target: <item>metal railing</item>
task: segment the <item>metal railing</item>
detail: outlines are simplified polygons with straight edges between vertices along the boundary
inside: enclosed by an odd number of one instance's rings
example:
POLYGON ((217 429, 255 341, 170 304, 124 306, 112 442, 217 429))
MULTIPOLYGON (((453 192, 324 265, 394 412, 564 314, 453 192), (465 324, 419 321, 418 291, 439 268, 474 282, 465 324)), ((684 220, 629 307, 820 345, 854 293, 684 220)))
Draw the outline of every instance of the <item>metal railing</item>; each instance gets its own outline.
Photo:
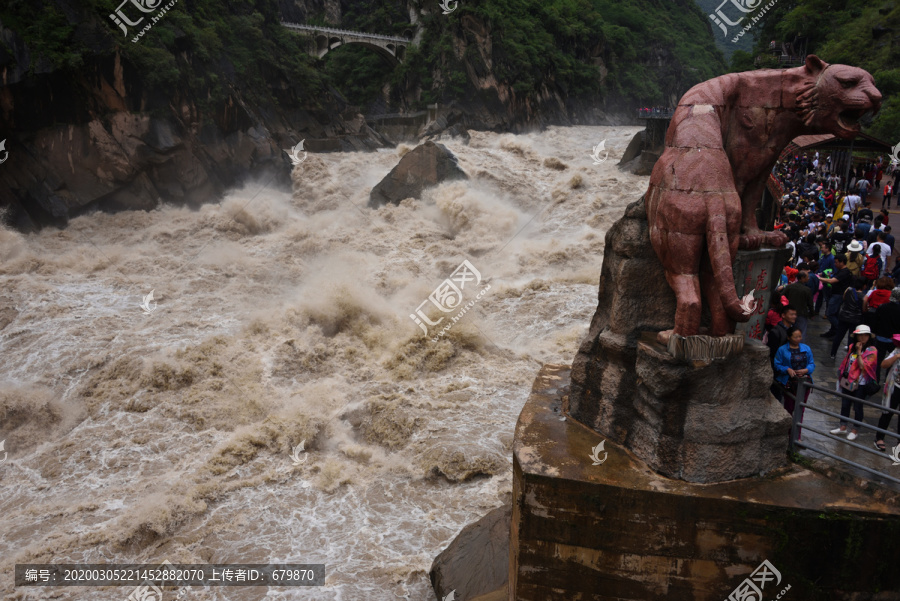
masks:
POLYGON ((286 27, 299 30, 315 32, 332 33, 345 36, 349 36, 407 43, 410 43, 412 40, 408 38, 380 35, 348 30, 299 24, 282 21, 281 24, 286 27))
POLYGON ((825 438, 845 444, 876 456, 880 459, 891 462, 891 456, 882 451, 877 451, 802 422, 804 409, 808 408, 813 411, 836 418, 854 426, 877 432, 890 437, 900 436, 874 426, 846 417, 822 407, 817 407, 805 401, 807 390, 814 390, 829 395, 865 404, 895 414, 900 420, 900 410, 895 410, 880 404, 832 390, 800 380, 798 384, 797 394, 793 395, 787 390, 782 391, 784 395, 794 399, 794 409, 792 417, 792 425, 790 441, 790 448, 792 452, 798 447, 818 453, 837 461, 879 476, 900 485, 900 478, 890 475, 883 471, 870 467, 840 456, 822 448, 818 448, 799 439, 799 432, 801 428, 825 437, 825 438))
POLYGON ((781 55, 779 59, 780 64, 801 65, 805 63, 805 57, 796 57, 781 55))
POLYGON ((674 110, 658 109, 637 109, 638 118, 671 118, 674 114, 674 110))
POLYGON ((385 119, 407 118, 411 119, 427 115, 428 111, 419 111, 411 113, 386 113, 382 114, 366 115, 365 118, 368 121, 373 121, 385 119))

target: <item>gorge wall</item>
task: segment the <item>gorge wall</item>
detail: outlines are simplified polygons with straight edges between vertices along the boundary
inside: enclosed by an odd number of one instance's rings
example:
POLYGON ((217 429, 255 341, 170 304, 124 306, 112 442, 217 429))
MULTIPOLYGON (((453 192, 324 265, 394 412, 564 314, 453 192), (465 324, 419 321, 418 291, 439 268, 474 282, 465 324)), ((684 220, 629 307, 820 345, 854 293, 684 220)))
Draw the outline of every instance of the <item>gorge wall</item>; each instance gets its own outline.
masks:
POLYGON ((444 16, 437 2, 397 0, 374 9, 360 0, 257 0, 251 4, 231 5, 209 0, 178 2, 138 38, 140 24, 123 32, 108 16, 115 7, 106 0, 47 0, 42 6, 17 2, 0 8, 0 139, 6 140, 8 159, 0 168, 0 212, 3 220, 24 231, 65 222, 89 210, 151 209, 163 202, 193 205, 217 199, 225 189, 250 179, 288 188, 290 163, 281 151, 305 140, 305 150, 371 150, 390 142, 367 125, 360 106, 352 104, 340 88, 365 74, 337 79, 304 51, 304 40, 280 26, 281 19, 396 35, 414 35, 416 42, 404 63, 395 67, 388 82, 367 82, 384 89, 383 105, 399 111, 418 111, 435 102, 444 108, 439 126, 517 132, 552 125, 625 123, 634 104, 677 94, 724 67, 703 16, 689 0, 678 0, 662 10, 687 14, 687 22, 705 35, 699 54, 682 42, 683 32, 673 31, 648 38, 640 28, 663 21, 646 0, 613 3, 582 12, 564 0, 507 5, 499 0, 475 0, 444 16))

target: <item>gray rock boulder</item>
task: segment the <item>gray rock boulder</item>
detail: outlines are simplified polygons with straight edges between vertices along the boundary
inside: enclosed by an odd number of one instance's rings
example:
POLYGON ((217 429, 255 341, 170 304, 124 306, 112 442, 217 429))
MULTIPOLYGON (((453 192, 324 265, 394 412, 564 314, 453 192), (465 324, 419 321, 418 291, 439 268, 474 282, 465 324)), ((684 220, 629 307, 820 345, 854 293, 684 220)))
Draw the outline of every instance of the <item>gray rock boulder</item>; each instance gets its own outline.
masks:
POLYGON ((432 585, 438 598, 443 600, 450 592, 455 591, 455 600, 473 600, 477 597, 491 594, 505 587, 508 581, 510 527, 512 510, 511 505, 507 504, 493 510, 478 521, 466 526, 444 551, 435 558, 430 574, 432 585))
POLYGON ((372 189, 368 206, 374 208, 390 203, 397 204, 405 198, 419 198, 425 189, 449 180, 468 179, 468 177, 457 164, 456 157, 443 145, 428 141, 405 154, 388 175, 372 189))

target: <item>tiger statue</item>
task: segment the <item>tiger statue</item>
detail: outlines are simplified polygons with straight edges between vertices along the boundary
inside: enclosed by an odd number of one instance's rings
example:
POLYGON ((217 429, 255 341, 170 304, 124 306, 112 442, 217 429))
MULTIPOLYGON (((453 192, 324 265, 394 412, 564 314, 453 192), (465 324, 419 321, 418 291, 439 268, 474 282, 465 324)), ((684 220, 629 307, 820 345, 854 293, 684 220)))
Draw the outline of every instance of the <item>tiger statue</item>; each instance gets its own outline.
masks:
POLYGON ((680 100, 667 131, 664 152, 654 167, 645 197, 651 243, 665 270, 666 278, 676 297, 674 329, 658 333, 657 339, 665 345, 673 333, 684 337, 700 334, 702 298, 706 299, 711 315, 709 335, 720 336, 734 333, 736 322, 747 322, 754 309, 741 304, 736 291, 732 267, 738 249, 784 246, 788 238, 782 233, 760 231, 755 216, 769 176, 782 150, 798 135, 831 134, 843 139, 853 138, 860 132, 860 119, 879 110, 883 99, 868 71, 847 65, 829 64, 810 54, 802 67, 780 70, 761 70, 724 75, 694 86, 680 100))

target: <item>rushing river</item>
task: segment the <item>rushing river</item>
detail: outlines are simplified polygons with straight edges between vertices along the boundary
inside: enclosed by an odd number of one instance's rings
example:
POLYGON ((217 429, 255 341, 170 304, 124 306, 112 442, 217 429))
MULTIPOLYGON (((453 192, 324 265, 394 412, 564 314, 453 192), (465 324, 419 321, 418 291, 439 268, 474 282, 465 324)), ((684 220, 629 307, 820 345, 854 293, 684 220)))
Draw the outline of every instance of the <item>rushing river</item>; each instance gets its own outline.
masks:
POLYGON ((97 213, 75 218, 65 230, 47 229, 33 236, 0 230, 0 327, 0 414, 0 434, 9 457, 0 464, 0 594, 5 599, 78 599, 125 601, 130 588, 12 588, 15 563, 325 563, 326 585, 318 588, 191 588, 179 600, 434 600, 427 574, 434 557, 469 523, 510 499, 513 428, 541 363, 570 363, 596 306, 605 232, 646 189, 647 179, 623 173, 615 166, 636 127, 572 127, 525 135, 472 132, 471 142, 445 141, 471 179, 435 187, 422 199, 373 210, 366 208, 369 192, 409 148, 373 153, 312 154, 293 170, 293 195, 254 183, 198 210, 166 206, 150 212, 97 213), (441 340, 427 338, 409 316, 465 259, 479 271, 483 295, 441 340), (609 159, 596 166, 590 157, 592 147, 605 139, 609 159))

